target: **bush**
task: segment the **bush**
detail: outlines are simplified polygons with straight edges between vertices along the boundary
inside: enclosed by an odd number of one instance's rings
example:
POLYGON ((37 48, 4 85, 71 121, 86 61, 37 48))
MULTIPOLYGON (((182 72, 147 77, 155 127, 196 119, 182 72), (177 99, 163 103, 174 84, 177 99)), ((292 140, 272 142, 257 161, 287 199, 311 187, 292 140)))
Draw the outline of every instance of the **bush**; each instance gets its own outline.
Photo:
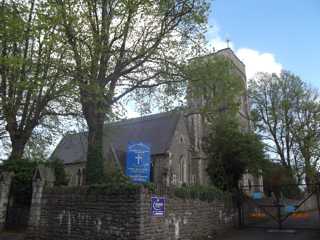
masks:
POLYGON ((238 183, 247 168, 251 174, 258 174, 259 170, 263 170, 266 161, 264 153, 264 146, 262 142, 256 134, 249 132, 244 132, 240 131, 240 126, 234 119, 230 120, 222 118, 213 125, 212 125, 208 135, 204 139, 204 150, 208 157, 208 166, 207 171, 212 183, 221 190, 231 192, 238 189, 238 183))
POLYGON ((280 197, 293 198, 300 197, 301 191, 294 176, 294 174, 291 169, 290 169, 279 164, 272 163, 268 164, 270 165, 267 171, 264 171, 264 180, 263 178, 264 184, 264 189, 267 196, 271 196, 271 193, 274 193, 279 199, 280 197))
POLYGON ((22 184, 32 183, 32 180, 33 174, 39 163, 35 161, 31 161, 27 159, 22 159, 18 160, 10 160, 4 161, 2 168, 4 171, 13 172, 15 175, 13 180, 22 184))
POLYGON ((183 186, 176 188, 174 193, 176 197, 182 198, 185 199, 198 199, 204 201, 224 200, 230 196, 229 194, 224 192, 220 190, 214 186, 200 185, 194 185, 190 186, 183 186))

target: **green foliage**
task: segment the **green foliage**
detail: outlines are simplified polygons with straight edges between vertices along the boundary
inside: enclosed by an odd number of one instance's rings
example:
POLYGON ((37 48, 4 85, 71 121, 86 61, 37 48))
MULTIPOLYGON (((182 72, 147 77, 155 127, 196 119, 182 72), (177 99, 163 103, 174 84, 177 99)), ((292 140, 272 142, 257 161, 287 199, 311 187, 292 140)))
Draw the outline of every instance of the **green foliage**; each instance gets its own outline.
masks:
POLYGON ((156 190, 156 185, 155 184, 151 182, 146 182, 148 183, 144 183, 143 186, 143 187, 147 189, 152 193, 154 193, 156 190))
POLYGON ((141 188, 141 185, 134 184, 129 182, 125 183, 118 183, 112 182, 114 183, 95 184, 89 185, 91 186, 63 187, 64 186, 54 187, 47 190, 51 192, 59 194, 62 193, 77 193, 81 192, 85 195, 92 194, 111 194, 128 193, 126 194, 134 193, 138 192, 141 188))
POLYGON ((68 183, 68 181, 64 166, 63 162, 62 161, 58 159, 54 159, 53 161, 50 161, 49 166, 50 167, 53 169, 55 177, 55 181, 54 185, 56 186, 60 186, 67 185, 68 183))
POLYGON ((264 145, 263 144, 256 134, 249 132, 241 132, 239 126, 236 122, 229 120, 221 119, 221 121, 217 122, 204 140, 204 149, 207 154, 209 163, 207 171, 213 184, 224 191, 232 191, 238 188, 238 183, 241 177, 247 169, 253 174, 258 174, 259 169, 264 169, 265 165, 264 145))
POLYGON ((182 198, 185 199, 198 199, 204 201, 224 200, 230 196, 226 193, 222 191, 214 186, 197 185, 193 185, 191 186, 183 186, 176 188, 174 193, 176 197, 182 198))
POLYGON ((108 184, 108 183, 117 184, 126 184, 131 182, 129 178, 125 175, 124 175, 122 171, 118 169, 114 169, 116 170, 111 171, 106 175, 104 176, 103 183, 108 184))
POLYGON ((10 160, 4 161, 4 163, 2 167, 4 171, 12 172, 15 174, 14 177, 14 181, 19 183, 29 185, 27 184, 32 184, 32 180, 33 174, 35 170, 39 163, 35 161, 31 161, 27 159, 21 159, 19 160, 10 160))
POLYGON ((1 54, 0 59, 1 70, 0 85, 0 119, 5 122, 6 129, 11 141, 11 148, 10 159, 23 159, 23 157, 33 157, 33 153, 24 155, 25 146, 29 142, 31 138, 37 138, 50 135, 51 132, 56 132, 62 124, 56 124, 57 119, 60 114, 65 116, 69 114, 75 105, 75 101, 70 102, 71 96, 75 90, 74 84, 69 79, 66 73, 71 61, 67 55, 64 45, 59 42, 59 35, 57 32, 57 26, 52 19, 52 14, 48 10, 46 5, 47 1, 33 1, 2 1, 0 7, 0 50, 1 54))
POLYGON ((121 182, 123 183, 115 182, 111 182, 113 183, 97 184, 96 184, 89 186, 88 191, 88 193, 103 193, 107 194, 114 193, 124 193, 137 192, 141 187, 141 185, 134 184, 130 182, 121 182))
POLYGON ((103 183, 106 179, 106 177, 104 173, 104 160, 102 150, 102 145, 94 145, 96 146, 91 146, 90 150, 88 150, 86 166, 86 184, 90 185, 93 184, 99 184, 103 183))
POLYGON ((295 176, 298 182, 313 182, 315 169, 319 169, 320 143, 319 145, 320 112, 319 95, 318 91, 308 86, 302 79, 290 72, 286 71, 282 71, 280 75, 264 73, 260 73, 250 84, 249 89, 252 106, 254 125, 257 132, 267 140, 268 150, 273 153, 280 162, 282 166, 289 168, 295 176))
POLYGON ((222 56, 205 56, 199 58, 193 59, 189 64, 185 66, 184 72, 186 79, 188 79, 190 84, 189 88, 192 98, 196 100, 197 106, 202 112, 202 113, 209 122, 214 121, 215 118, 221 114, 234 116, 239 110, 240 103, 239 98, 244 94, 245 88, 244 81, 235 71, 235 67, 231 61, 222 56))
POLYGON ((297 182, 294 176, 294 172, 289 168, 281 165, 282 164, 279 164, 268 162, 268 166, 269 165, 263 173, 264 190, 267 195, 271 195, 271 193, 275 194, 278 198, 284 197, 291 198, 300 196, 301 192, 297 184, 297 182))

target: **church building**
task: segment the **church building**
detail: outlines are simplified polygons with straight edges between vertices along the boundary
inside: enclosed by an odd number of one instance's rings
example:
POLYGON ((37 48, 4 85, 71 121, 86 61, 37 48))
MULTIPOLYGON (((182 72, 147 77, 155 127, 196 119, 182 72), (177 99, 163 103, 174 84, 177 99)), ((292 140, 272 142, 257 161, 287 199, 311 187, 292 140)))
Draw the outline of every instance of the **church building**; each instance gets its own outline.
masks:
MULTIPOLYGON (((130 142, 143 142, 151 145, 151 181, 157 184, 166 186, 188 184, 206 184, 210 181, 206 171, 207 162, 201 147, 204 129, 203 121, 200 114, 189 114, 183 110, 178 110, 125 120, 108 124, 105 128, 106 135, 104 141, 104 157, 107 161, 111 161, 125 173, 127 144, 130 142)), ((66 172, 69 178, 69 185, 73 186, 84 184, 87 146, 87 140, 86 133, 68 134, 61 141, 50 158, 62 160, 65 166, 66 172)), ((229 59, 233 64, 241 79, 246 83, 245 65, 241 62, 229 47, 212 54, 216 55, 220 55, 229 59)), ((248 113, 248 97, 245 95, 241 97, 241 106, 239 110, 239 115, 243 126, 248 129, 249 128, 248 113)), ((194 104, 191 99, 188 104, 194 104)))

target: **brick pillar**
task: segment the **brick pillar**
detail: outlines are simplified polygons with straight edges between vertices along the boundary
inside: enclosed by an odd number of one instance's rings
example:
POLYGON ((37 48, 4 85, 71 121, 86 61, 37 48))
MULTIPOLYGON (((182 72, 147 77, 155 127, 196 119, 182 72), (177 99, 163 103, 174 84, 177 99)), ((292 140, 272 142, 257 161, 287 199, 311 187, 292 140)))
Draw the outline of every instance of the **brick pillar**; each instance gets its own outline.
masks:
POLYGON ((7 172, 3 172, 0 176, 0 231, 2 231, 4 229, 6 221, 7 209, 9 200, 9 196, 12 179, 14 174, 12 173, 7 172))

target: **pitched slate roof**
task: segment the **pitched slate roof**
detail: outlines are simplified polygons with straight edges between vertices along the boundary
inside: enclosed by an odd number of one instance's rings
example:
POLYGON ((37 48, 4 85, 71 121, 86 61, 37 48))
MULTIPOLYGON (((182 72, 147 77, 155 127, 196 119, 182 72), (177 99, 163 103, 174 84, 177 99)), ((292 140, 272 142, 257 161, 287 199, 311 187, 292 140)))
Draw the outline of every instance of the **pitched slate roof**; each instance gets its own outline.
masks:
MULTIPOLYGON (((173 135, 181 113, 177 111, 156 114, 143 117, 130 119, 112 123, 105 126, 104 151, 105 156, 107 156, 109 151, 110 145, 111 144, 117 152, 126 152, 128 142, 133 141, 140 141, 146 143, 151 144, 151 154, 153 155, 166 153, 165 152, 169 149, 173 135)), ((76 134, 70 134, 65 136, 58 145, 50 158, 57 158, 61 160, 66 164, 86 161, 87 143, 87 133, 80 133, 76 134)))

